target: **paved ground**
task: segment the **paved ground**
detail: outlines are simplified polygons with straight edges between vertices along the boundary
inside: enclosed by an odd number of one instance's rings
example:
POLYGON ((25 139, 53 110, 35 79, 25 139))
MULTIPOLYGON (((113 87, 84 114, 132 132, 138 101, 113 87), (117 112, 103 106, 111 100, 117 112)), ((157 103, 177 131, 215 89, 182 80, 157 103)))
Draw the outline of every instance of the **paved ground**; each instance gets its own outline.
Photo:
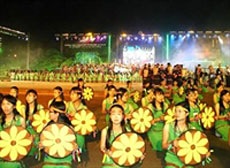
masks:
MULTIPOLYGON (((52 89, 58 85, 63 87, 65 95, 66 100, 69 100, 69 96, 68 94, 71 87, 77 85, 70 83, 56 83, 34 82, 0 82, 0 92, 4 93, 8 93, 10 87, 15 85, 20 88, 20 92, 19 99, 24 102, 25 97, 24 97, 26 90, 32 88, 37 90, 39 94, 38 102, 46 107, 48 102, 52 97, 52 89)), ((227 143, 217 138, 213 134, 213 130, 208 130, 210 131, 206 131, 211 144, 211 148, 215 150, 211 157, 214 160, 209 164, 204 167, 211 168, 226 168, 230 167, 230 148, 227 143)), ((84 155, 83 158, 84 161, 79 164, 75 163, 72 167, 83 168, 99 168, 101 165, 102 155, 99 149, 100 137, 100 131, 96 139, 93 139, 91 135, 86 137, 87 141, 88 154, 84 155)), ((101 105, 103 98, 103 90, 106 84, 102 83, 92 84, 87 85, 94 88, 96 94, 93 101, 87 102, 89 109, 95 113, 97 117, 99 130, 105 127, 105 116, 101 114, 101 105)), ((151 150, 150 142, 145 138, 147 150, 146 151, 147 155, 141 167, 144 168, 158 168, 163 167, 163 162, 164 154, 155 152, 151 150)), ((24 160, 28 166, 32 168, 37 168, 41 167, 42 162, 38 162, 32 158, 28 158, 24 160)), ((204 101, 211 105, 212 102, 212 92, 205 95, 204 101)), ((141 84, 132 84, 136 90, 141 88, 141 84)), ((115 84, 121 86, 126 86, 123 84, 115 84)), ((200 164, 195 167, 202 167, 200 164)))

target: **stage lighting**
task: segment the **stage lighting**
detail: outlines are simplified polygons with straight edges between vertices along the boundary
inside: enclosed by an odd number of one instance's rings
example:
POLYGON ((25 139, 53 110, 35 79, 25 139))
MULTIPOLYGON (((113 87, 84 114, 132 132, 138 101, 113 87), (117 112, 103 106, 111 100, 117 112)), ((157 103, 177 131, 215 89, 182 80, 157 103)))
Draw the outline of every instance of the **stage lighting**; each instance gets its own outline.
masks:
POLYGON ((222 46, 224 42, 223 41, 219 35, 218 38, 219 42, 222 46))
POLYGON ((138 38, 138 37, 134 37, 134 38, 137 42, 138 38))
POLYGON ((187 36, 188 39, 190 36, 190 34, 188 32, 186 36, 187 36))
POLYGON ((175 35, 173 33, 171 36, 172 41, 173 40, 175 39, 175 35))
POLYGON ((204 33, 203 38, 206 38, 206 34, 205 35, 204 33))
POLYGON ((120 41, 122 41, 122 37, 120 37, 120 41))
POLYGON ((158 39, 159 42, 163 42, 161 41, 163 40, 161 36, 159 36, 158 39))
POLYGON ((228 38, 230 35, 228 34, 224 35, 228 38))
POLYGON ((184 37, 180 34, 179 37, 180 38, 184 37))
POLYGON ((195 34, 195 37, 198 38, 200 36, 197 34, 195 34))
POLYGON ((145 40, 145 37, 143 35, 141 39, 144 40, 145 40))
POLYGON ((128 42, 130 39, 129 35, 127 38, 128 42))

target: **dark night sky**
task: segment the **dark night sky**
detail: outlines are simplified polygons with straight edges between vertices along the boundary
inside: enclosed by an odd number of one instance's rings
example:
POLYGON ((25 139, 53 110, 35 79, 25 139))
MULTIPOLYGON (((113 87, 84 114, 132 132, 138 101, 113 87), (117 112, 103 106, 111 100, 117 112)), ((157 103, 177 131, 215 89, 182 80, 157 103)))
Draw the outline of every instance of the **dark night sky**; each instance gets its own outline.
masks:
POLYGON ((230 30, 230 2, 226 0, 227 1, 195 0, 197 1, 187 0, 181 2, 173 0, 122 0, 117 1, 115 0, 64 0, 60 1, 48 0, 44 1, 34 0, 18 1, 2 0, 0 2, 0 25, 28 32, 31 32, 32 38, 39 40, 49 39, 53 41, 55 33, 64 32, 86 32, 90 31, 95 32, 108 32, 119 33, 124 31, 132 33, 136 33, 140 30, 147 33, 153 33, 154 31, 163 32, 173 30, 187 30, 191 29, 198 30, 230 30))

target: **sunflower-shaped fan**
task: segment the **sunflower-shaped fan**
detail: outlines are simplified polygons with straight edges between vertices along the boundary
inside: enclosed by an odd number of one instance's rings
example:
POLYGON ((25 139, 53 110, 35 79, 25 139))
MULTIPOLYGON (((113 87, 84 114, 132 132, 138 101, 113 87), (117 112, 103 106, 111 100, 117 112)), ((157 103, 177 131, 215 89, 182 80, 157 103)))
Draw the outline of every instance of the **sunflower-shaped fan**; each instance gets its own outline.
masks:
POLYGON ((175 111, 176 107, 174 106, 171 107, 166 110, 166 112, 164 118, 165 122, 168 123, 175 121, 176 117, 175 119, 175 111))
POLYGON ((34 114, 32 118, 32 126, 37 133, 40 133, 42 130, 50 120, 49 116, 49 112, 50 111, 46 110, 43 109, 39 111, 34 114))
POLYGON ((201 112, 202 116, 201 121, 202 124, 205 129, 209 129, 213 127, 215 122, 215 109, 214 111, 213 107, 209 106, 206 106, 201 112))
POLYGON ((0 132, 0 157, 8 161, 18 161, 24 158, 29 152, 32 146, 33 139, 29 132, 24 128, 22 127, 10 126, 12 127, 9 127, 0 132))
POLYGON ((194 165, 199 163, 204 159, 205 159, 207 154, 209 151, 209 142, 206 135, 200 131, 196 130, 189 130, 182 134, 178 140, 178 147, 176 148, 177 154, 181 161, 187 165, 194 165))
POLYGON ((141 97, 141 95, 139 91, 135 91, 133 95, 133 98, 134 102, 138 103, 136 102, 140 101, 141 97))
POLYGON ((54 123, 45 127, 43 131, 41 132, 40 136, 40 140, 41 144, 44 148, 44 151, 49 155, 56 158, 63 158, 71 154, 74 149, 76 149, 76 137, 73 130, 68 126, 64 124, 60 123, 54 123))
POLYGON ((83 98, 88 101, 92 100, 94 95, 94 92, 92 88, 90 87, 85 87, 83 91, 83 98))
POLYGON ((199 103, 199 108, 201 112, 207 105, 206 103, 199 103))
POLYGON ((130 122, 131 124, 132 129, 136 132, 139 133, 144 133, 148 131, 151 127, 151 123, 153 119, 152 112, 147 108, 139 108, 138 110, 132 113, 130 122))
POLYGON ((115 138, 115 139, 112 144, 111 149, 112 153, 112 157, 115 163, 121 166, 131 166, 138 162, 143 155, 144 155, 145 149, 145 143, 141 136, 140 136, 135 133, 124 133, 115 138))
POLYGON ((96 127, 96 118, 93 112, 92 112, 87 109, 85 110, 79 110, 74 116, 71 121, 71 122, 74 127, 75 132, 76 132, 81 135, 85 135, 89 134, 94 131, 95 131, 96 127))

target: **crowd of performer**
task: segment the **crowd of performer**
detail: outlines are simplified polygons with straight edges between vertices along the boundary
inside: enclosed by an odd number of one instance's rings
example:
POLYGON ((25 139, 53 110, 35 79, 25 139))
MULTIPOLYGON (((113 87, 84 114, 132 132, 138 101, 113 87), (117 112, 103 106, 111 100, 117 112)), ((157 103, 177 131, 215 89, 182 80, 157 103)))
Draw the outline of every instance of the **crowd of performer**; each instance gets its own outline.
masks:
MULTIPOLYGON (((140 107, 148 108, 151 111, 154 118, 151 127, 147 132, 147 137, 150 142, 153 151, 166 152, 164 165, 168 168, 175 168, 190 167, 184 164, 178 157, 175 151, 178 145, 178 137, 186 131, 192 129, 198 130, 204 133, 204 128, 201 123, 201 115, 200 105, 205 93, 214 91, 212 107, 213 106, 215 110, 215 135, 230 144, 230 94, 226 87, 229 86, 229 71, 226 67, 225 73, 221 66, 215 71, 211 65, 209 68, 209 73, 203 71, 199 64, 193 74, 184 71, 183 66, 179 65, 173 67, 169 64, 165 67, 161 65, 157 64, 152 67, 150 65, 146 65, 137 73, 142 75, 143 79, 143 83, 142 98, 139 102, 134 100, 134 91, 132 88, 132 81, 127 80, 127 86, 118 88, 115 83, 115 78, 108 78, 104 93, 104 99, 101 106, 102 112, 105 116, 106 127, 101 132, 100 150, 104 153, 102 164, 102 168, 123 167, 116 164, 112 158, 112 152, 110 148, 114 139, 122 133, 134 131, 130 125, 131 114, 140 107), (166 124, 163 118, 168 108, 175 105, 175 120, 166 124)), ((33 136, 34 140, 34 144, 27 157, 35 157, 44 147, 39 141, 39 134, 35 131, 31 125, 31 121, 33 114, 44 108, 37 100, 39 94, 33 89, 28 90, 25 96, 25 104, 24 106, 18 98, 19 89, 15 86, 10 89, 9 95, 1 95, 1 120, 0 129, 1 131, 12 125, 25 127, 33 136)), ((66 102, 64 97, 63 90, 60 86, 55 87, 53 91, 54 97, 48 103, 50 121, 47 125, 54 123, 63 122, 72 128, 71 120, 75 114, 82 110, 88 109, 86 102, 83 98, 84 80, 81 78, 78 82, 78 86, 71 88, 69 93, 70 101, 66 102)), ((72 165, 73 156, 70 155, 64 158, 57 158, 47 155, 43 161, 43 168, 59 167, 68 168, 72 165)), ((75 148, 80 149, 82 153, 86 152, 86 147, 85 136, 76 132, 76 144, 75 148)), ((24 167, 22 161, 9 162, 2 159, 0 161, 0 167, 24 167)), ((136 166, 140 166, 142 161, 145 157, 145 153, 140 158, 139 162, 136 166)), ((209 159, 211 152, 206 150, 207 159, 209 159)))

